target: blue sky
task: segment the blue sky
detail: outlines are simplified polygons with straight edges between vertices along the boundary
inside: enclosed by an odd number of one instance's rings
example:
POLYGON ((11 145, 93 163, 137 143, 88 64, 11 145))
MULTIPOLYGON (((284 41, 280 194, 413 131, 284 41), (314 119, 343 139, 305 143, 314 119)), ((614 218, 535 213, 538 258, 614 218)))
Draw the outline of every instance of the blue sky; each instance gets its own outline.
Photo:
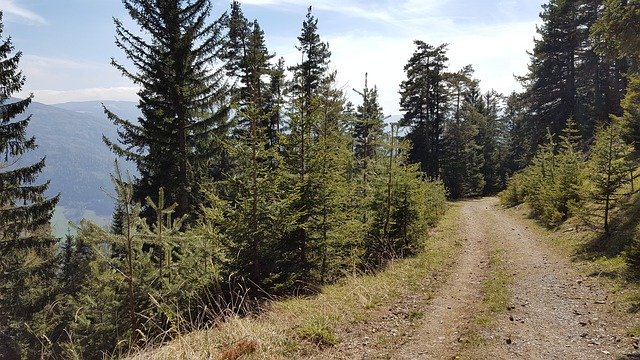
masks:
MULTIPOLYGON (((332 53, 332 66, 338 70, 339 83, 355 101, 357 97, 351 88, 362 88, 365 72, 369 73, 369 82, 378 85, 385 114, 398 114, 399 84, 404 78, 403 67, 413 51, 412 40, 417 39, 436 45, 449 42, 450 71, 454 71, 468 64, 473 64, 484 90, 494 89, 506 93, 519 88, 512 76, 525 74, 528 61, 527 50, 532 49, 536 23, 544 0, 329 0, 322 1, 297 0, 241 0, 246 17, 257 18, 265 32, 270 50, 285 58, 287 65, 293 65, 299 57, 294 50, 307 7, 311 4, 319 21, 319 32, 323 40, 328 42, 332 53)), ((21 68, 28 79, 21 94, 35 93, 35 101, 47 103, 90 100, 136 100, 135 87, 110 66, 110 57, 122 58, 122 53, 114 44, 113 16, 129 23, 120 0, 0 0, 0 9, 4 11, 5 36, 10 35, 16 48, 24 53, 21 68)), ((229 1, 214 1, 213 18, 229 8, 229 1)))

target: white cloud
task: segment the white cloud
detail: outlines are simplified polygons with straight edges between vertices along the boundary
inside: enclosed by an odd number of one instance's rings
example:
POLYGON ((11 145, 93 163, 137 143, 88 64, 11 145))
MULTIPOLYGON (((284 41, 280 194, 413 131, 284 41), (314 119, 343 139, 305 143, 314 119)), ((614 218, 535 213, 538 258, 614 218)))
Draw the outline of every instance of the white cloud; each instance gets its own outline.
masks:
POLYGON ((399 19, 416 16, 414 14, 424 14, 450 0, 413 0, 397 1, 391 0, 379 1, 357 0, 327 0, 319 2, 310 2, 307 0, 244 0, 240 3, 244 5, 252 5, 266 7, 286 7, 293 8, 306 7, 312 4, 312 9, 339 13, 348 16, 389 23, 394 23, 399 19))
POLYGON ((5 16, 6 15, 8 20, 15 18, 19 20, 42 25, 48 23, 43 17, 32 11, 18 4, 17 4, 15 0, 0 0, 0 8, 5 16))
POLYGON ((137 91, 140 89, 136 87, 109 87, 105 88, 90 88, 67 90, 33 90, 30 92, 21 92, 15 95, 20 98, 28 96, 32 91, 35 101, 47 104, 52 104, 75 101, 109 100, 138 101, 137 91))
MULTIPOLYGON (((338 85, 344 88, 349 98, 356 103, 361 101, 351 88, 361 89, 364 83, 364 73, 368 72, 370 86, 375 84, 379 87, 380 102, 386 114, 399 114, 399 84, 405 79, 404 66, 414 50, 413 40, 419 39, 434 45, 448 42, 449 71, 455 71, 470 63, 476 70, 475 77, 481 80, 482 90, 487 91, 493 89, 505 93, 520 89, 519 83, 514 79, 514 75, 525 75, 529 58, 526 51, 532 48, 537 14, 498 17, 493 21, 477 18, 469 8, 464 19, 457 16, 460 4, 449 0, 411 0, 397 1, 329 0, 313 7, 317 9, 332 11, 376 21, 377 27, 365 27, 354 21, 352 29, 328 36, 323 34, 332 33, 331 29, 323 29, 321 22, 319 31, 323 40, 329 43, 332 54, 332 64, 338 71, 338 85), (360 15, 368 10, 373 12, 368 16, 360 15), (360 11, 346 11, 350 8, 358 8, 360 11)), ((297 42, 293 34, 287 39, 280 37, 271 38, 267 33, 267 38, 274 41, 276 54, 284 57, 288 65, 299 63, 299 56, 294 47, 297 42)), ((266 6, 306 6, 307 2, 302 0, 246 0, 242 3, 266 6)), ((514 0, 499 0, 496 7, 507 14, 515 14, 514 0)))
MULTIPOLYGON (((533 46, 532 35, 535 29, 535 22, 522 22, 489 27, 479 26, 462 30, 448 26, 421 31, 414 31, 403 36, 372 36, 364 34, 347 34, 335 37, 323 38, 330 43, 333 66, 338 70, 339 84, 347 89, 347 95, 355 102, 361 101, 351 88, 361 89, 364 83, 364 73, 368 72, 370 86, 374 84, 379 87, 380 101, 386 114, 399 114, 399 85, 406 77, 403 69, 414 50, 413 39, 419 39, 434 45, 448 42, 449 71, 455 71, 470 63, 476 70, 475 77, 481 80, 482 89, 486 91, 493 89, 507 94, 521 87, 512 75, 524 75, 527 70, 528 56, 526 52, 533 46)), ((290 65, 297 61, 295 53, 287 56, 290 65)))

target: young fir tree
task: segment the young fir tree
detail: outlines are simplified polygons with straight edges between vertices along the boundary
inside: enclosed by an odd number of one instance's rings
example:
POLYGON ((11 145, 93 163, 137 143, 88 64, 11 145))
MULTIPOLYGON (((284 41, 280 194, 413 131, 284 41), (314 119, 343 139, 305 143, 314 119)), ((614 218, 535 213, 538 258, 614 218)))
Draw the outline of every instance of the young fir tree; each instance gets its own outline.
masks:
POLYGON ((11 37, 3 38, 2 12, 0 13, 0 99, 0 287, 0 358, 35 358, 42 352, 41 340, 53 336, 50 324, 35 321, 37 314, 45 310, 45 306, 53 300, 58 290, 56 282, 56 239, 50 234, 49 223, 59 198, 44 196, 50 182, 37 184, 38 176, 45 166, 44 158, 33 164, 25 164, 21 159, 23 155, 36 148, 35 138, 26 136, 26 130, 31 118, 24 114, 32 100, 31 96, 23 100, 12 100, 10 95, 21 90, 25 79, 18 67, 22 52, 14 52, 11 37))
POLYGON ((383 110, 379 104, 377 87, 369 88, 367 74, 365 74, 365 84, 362 90, 353 89, 361 98, 361 102, 355 109, 351 103, 345 105, 344 116, 350 128, 351 140, 351 150, 353 154, 347 166, 348 170, 347 180, 351 189, 351 206, 361 226, 367 227, 371 219, 371 212, 369 208, 373 193, 372 188, 377 182, 376 178, 382 176, 381 169, 385 168, 381 163, 385 157, 385 148, 384 117, 383 110))
POLYGON ((377 176, 371 178, 371 194, 367 205, 371 218, 366 224, 366 232, 362 246, 362 267, 366 270, 374 270, 384 265, 391 259, 412 254, 419 250, 426 230, 435 223, 444 210, 445 202, 445 191, 442 183, 425 181, 418 164, 408 164, 408 142, 399 141, 397 123, 391 123, 391 132, 386 135, 382 144, 384 149, 384 155, 371 164, 377 176))
POLYGON ((86 278, 73 302, 74 319, 64 331, 69 334, 70 340, 65 346, 67 357, 92 358, 101 357, 104 353, 123 354, 140 346, 151 345, 202 325, 206 309, 212 308, 206 297, 206 289, 218 280, 218 260, 219 238, 209 233, 205 238, 200 233, 185 233, 180 231, 187 216, 173 218, 177 204, 167 206, 162 187, 154 198, 148 197, 145 202, 155 218, 152 226, 141 215, 141 205, 132 202, 134 190, 130 181, 124 181, 117 169, 114 178, 118 202, 123 210, 121 214, 122 234, 113 234, 84 219, 78 229, 77 240, 92 247, 86 278))
POLYGON ((350 141, 343 118, 344 98, 342 91, 338 90, 335 82, 336 72, 329 75, 322 87, 318 97, 318 117, 314 124, 315 141, 311 150, 313 155, 309 163, 309 181, 314 190, 317 201, 317 205, 310 209, 310 236, 315 255, 314 265, 316 276, 319 282, 323 283, 337 279, 346 268, 346 260, 357 243, 357 239, 347 236, 353 233, 351 226, 358 226, 349 222, 351 216, 347 208, 350 189, 346 169, 352 155, 349 146, 350 141))
POLYGON ((595 142, 592 148, 589 163, 589 178, 593 185, 591 200, 597 204, 597 216, 603 220, 603 229, 607 235, 610 231, 610 223, 611 213, 620 203, 621 198, 630 192, 623 187, 633 181, 633 174, 629 171, 634 168, 631 158, 633 147, 625 143, 622 137, 622 127, 620 121, 615 119, 610 125, 601 127, 596 134, 595 142))
POLYGON ((281 281, 285 287, 291 287, 299 280, 304 282, 311 280, 312 261, 310 253, 308 223, 317 203, 316 189, 310 180, 309 173, 310 162, 314 156, 312 147, 316 137, 314 133, 318 121, 321 117, 319 97, 322 87, 328 76, 328 65, 331 54, 326 43, 322 42, 318 33, 318 20, 312 15, 310 7, 303 25, 297 48, 302 57, 301 62, 289 68, 293 73, 293 79, 290 87, 291 99, 289 109, 288 134, 285 145, 285 160, 290 173, 297 177, 292 193, 295 200, 291 204, 290 214, 295 219, 296 227, 284 236, 279 247, 282 257, 278 263, 278 272, 282 274, 281 281))
POLYGON ((623 127, 623 134, 626 142, 633 145, 637 153, 640 153, 640 75, 631 75, 627 89, 627 91, 625 96, 621 103, 623 109, 623 113, 621 117, 616 117, 623 127))
POLYGON ((364 182, 367 182, 368 164, 379 150, 382 139, 384 128, 384 115, 378 101, 378 90, 376 86, 372 88, 368 88, 368 74, 365 73, 365 83, 362 91, 354 89, 355 92, 361 96, 363 102, 356 108, 355 121, 352 132, 355 144, 354 149, 354 154, 362 172, 364 182))
MULTIPOLYGON (((277 257, 272 252, 275 242, 284 233, 287 222, 281 208, 282 203, 287 198, 283 191, 285 177, 282 173, 281 160, 275 147, 277 134, 273 132, 271 111, 280 111, 270 97, 271 84, 266 81, 266 77, 273 74, 269 60, 274 56, 269 54, 265 44, 264 34, 258 23, 254 22, 245 26, 244 38, 232 42, 243 45, 239 49, 227 50, 241 59, 234 66, 236 75, 239 79, 234 104, 236 126, 234 140, 229 150, 233 163, 229 178, 216 186, 219 192, 228 201, 223 207, 227 221, 223 221, 225 235, 229 237, 230 252, 234 257, 229 270, 240 281, 247 280, 246 284, 255 296, 256 289, 264 289, 270 281, 273 271, 273 263, 264 260, 277 257)), ((229 25, 229 35, 239 32, 233 28, 233 24, 248 24, 243 19, 239 4, 233 2, 229 25)))
POLYGON ((420 164, 422 170, 431 178, 440 178, 442 150, 441 139, 447 112, 447 93, 445 85, 445 71, 447 66, 446 43, 436 47, 420 41, 415 41, 416 49, 404 68, 407 78, 400 85, 400 92, 401 98, 400 102, 401 110, 405 112, 400 125, 412 127, 407 136, 413 145, 408 156, 411 161, 420 164))
MULTIPOLYGON (((137 123, 125 120, 106 110, 107 115, 120 129, 118 142, 105 137, 105 141, 116 154, 124 156, 136 164, 139 174, 135 184, 134 201, 142 203, 147 196, 155 196, 161 186, 165 189, 167 203, 177 202, 176 215, 181 216, 187 214, 189 223, 194 222, 203 200, 201 186, 203 179, 221 176, 224 159, 222 143, 227 131, 227 97, 221 69, 213 70, 221 44, 221 27, 219 22, 209 23, 210 0, 178 0, 150 2, 140 0, 122 0, 130 16, 139 27, 140 35, 127 29, 120 20, 115 20, 117 38, 116 43, 132 63, 135 70, 130 70, 116 60, 112 61, 113 65, 136 84, 141 86, 139 106, 142 116, 137 123)), ((152 221, 151 212, 145 205, 143 211, 152 221)))

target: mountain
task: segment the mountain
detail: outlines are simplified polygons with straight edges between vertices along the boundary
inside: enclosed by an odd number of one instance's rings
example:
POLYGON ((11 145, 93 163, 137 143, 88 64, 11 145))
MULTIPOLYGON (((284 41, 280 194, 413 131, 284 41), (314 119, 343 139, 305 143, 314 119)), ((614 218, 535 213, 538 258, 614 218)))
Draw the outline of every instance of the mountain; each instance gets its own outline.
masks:
MULTIPOLYGON (((67 230, 68 220, 76 222, 83 218, 88 218, 104 225, 109 224, 115 201, 108 195, 114 192, 109 175, 114 171, 115 156, 102 141, 102 134, 113 139, 117 138, 117 130, 102 112, 101 102, 80 102, 50 105, 32 102, 25 112, 32 115, 32 120, 27 129, 28 134, 36 137, 37 149, 29 153, 20 161, 23 165, 32 163, 46 156, 46 166, 39 178, 39 182, 50 179, 51 183, 48 195, 61 194, 61 198, 53 220, 58 235, 64 234, 67 230)), ((121 117, 137 117, 139 113, 134 102, 113 102, 109 101, 104 104, 121 117)), ((120 159, 124 171, 132 171, 134 167, 120 159)))
POLYGON ((81 114, 89 115, 99 119, 106 119, 102 105, 106 106, 111 111, 115 113, 122 118, 127 120, 134 121, 141 116, 141 113, 137 106, 138 102, 124 101, 86 101, 82 102, 70 102, 54 104, 52 106, 63 109, 72 111, 81 114))

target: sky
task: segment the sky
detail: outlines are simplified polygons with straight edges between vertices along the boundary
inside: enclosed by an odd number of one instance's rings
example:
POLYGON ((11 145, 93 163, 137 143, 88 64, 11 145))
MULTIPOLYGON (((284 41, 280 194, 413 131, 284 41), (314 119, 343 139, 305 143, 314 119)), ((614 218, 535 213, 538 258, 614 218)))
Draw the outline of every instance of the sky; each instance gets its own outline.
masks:
MULTIPOLYGON (((377 85, 385 115, 399 115, 399 84, 406 78, 403 68, 415 49, 413 40, 420 40, 433 45, 448 43, 449 71, 455 71, 471 63, 484 91, 493 89, 506 94, 521 88, 513 76, 526 74, 529 57, 528 53, 532 48, 543 0, 246 0, 241 2, 246 18, 257 19, 264 31, 269 50, 284 58, 288 66, 298 63, 299 55, 294 48, 309 4, 318 20, 318 30, 322 40, 329 43, 332 67, 338 72, 338 84, 353 102, 358 103, 358 96, 352 89, 361 89, 367 72, 370 86, 377 85)), ((35 95, 35 101, 50 104, 73 101, 106 100, 137 100, 135 86, 110 65, 111 58, 123 59, 122 51, 115 46, 114 17, 120 19, 132 29, 137 29, 129 19, 120 0, 0 0, 4 26, 3 39, 10 35, 17 51, 24 52, 20 65, 26 78, 25 87, 17 96, 35 95)), ((213 0, 212 20, 229 8, 230 1, 213 0)))

